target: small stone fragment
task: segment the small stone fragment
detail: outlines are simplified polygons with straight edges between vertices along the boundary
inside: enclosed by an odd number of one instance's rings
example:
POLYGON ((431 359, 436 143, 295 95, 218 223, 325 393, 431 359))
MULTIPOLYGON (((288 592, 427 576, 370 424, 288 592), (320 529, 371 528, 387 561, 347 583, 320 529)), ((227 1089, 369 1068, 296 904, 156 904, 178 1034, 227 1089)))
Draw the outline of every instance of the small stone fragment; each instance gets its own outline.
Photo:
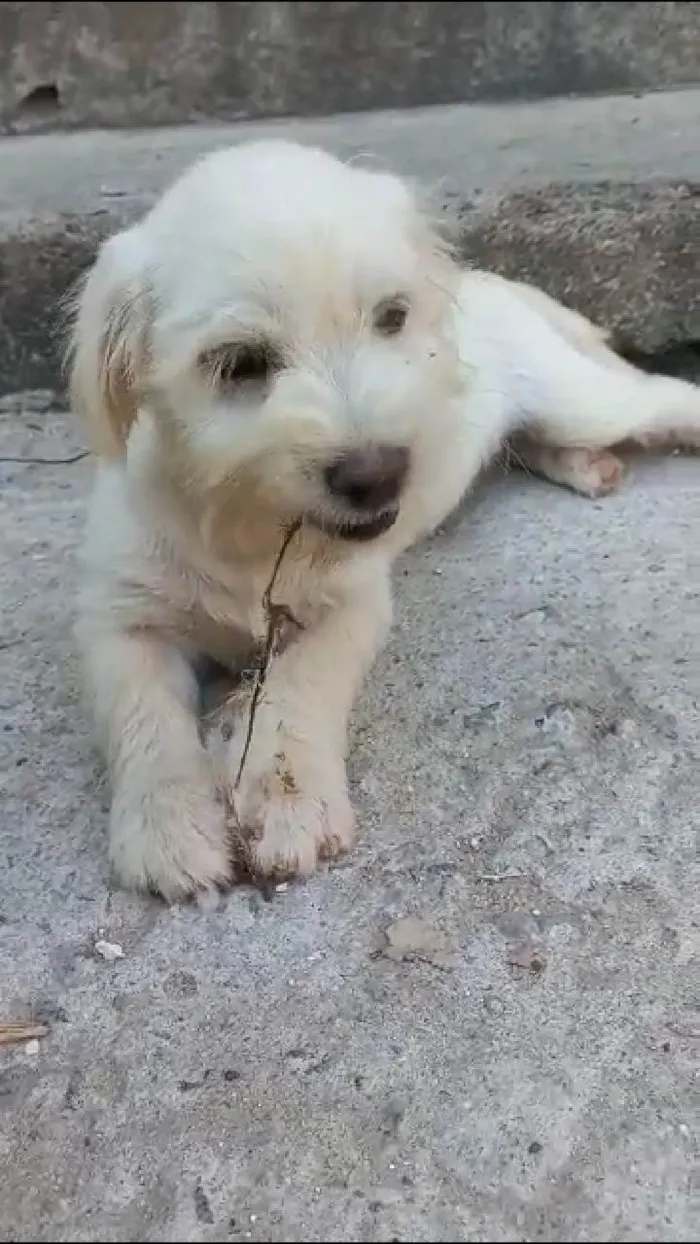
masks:
POLYGON ((94 943, 94 947, 95 953, 107 962, 112 963, 120 959, 124 958, 124 952, 122 946, 118 943, 100 939, 94 943))
POLYGON ((523 942, 508 945, 506 959, 510 966, 534 972, 540 972, 546 967, 546 955, 542 949, 531 944, 523 942))
POLYGON ((421 960, 443 969, 453 969, 458 961, 458 957, 445 934, 430 923, 416 916, 407 916, 399 919, 388 927, 385 934, 386 942, 384 953, 387 957, 395 961, 421 960))

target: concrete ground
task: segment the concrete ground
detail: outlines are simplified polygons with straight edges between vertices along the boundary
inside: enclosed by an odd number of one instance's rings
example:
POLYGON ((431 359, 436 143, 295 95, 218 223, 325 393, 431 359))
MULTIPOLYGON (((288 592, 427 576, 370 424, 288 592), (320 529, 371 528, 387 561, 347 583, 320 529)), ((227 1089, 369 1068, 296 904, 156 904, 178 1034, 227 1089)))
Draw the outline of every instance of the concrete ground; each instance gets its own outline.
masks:
POLYGON ((700 1037, 698 853, 700 466, 692 460, 636 461, 621 494, 595 504, 523 476, 495 471, 447 527, 404 559, 396 573, 397 626, 355 713, 351 773, 361 830, 358 848, 344 864, 268 896, 241 888, 212 911, 177 910, 110 889, 105 838, 107 792, 78 700, 68 592, 90 464, 30 465, 7 462, 8 455, 66 456, 79 447, 76 431, 43 394, 0 407, 0 740, 1 755, 0 1021, 33 1017, 49 1026, 40 1042, 0 1050, 0 1239, 8 1241, 391 1241, 696 1241, 700 1222, 700 1037))

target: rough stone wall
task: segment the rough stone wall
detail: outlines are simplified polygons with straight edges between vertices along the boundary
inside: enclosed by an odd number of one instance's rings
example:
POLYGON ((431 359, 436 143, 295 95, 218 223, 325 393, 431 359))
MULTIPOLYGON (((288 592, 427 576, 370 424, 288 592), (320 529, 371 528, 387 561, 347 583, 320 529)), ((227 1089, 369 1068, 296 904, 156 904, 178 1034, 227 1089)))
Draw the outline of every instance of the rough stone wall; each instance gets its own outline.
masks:
POLYGON ((227 120, 417 106, 464 101, 542 98, 553 95, 666 89, 700 81, 700 3, 580 2, 576 0, 468 3, 212 3, 120 2, 116 3, 4 3, 0 5, 0 132, 11 133, 94 126, 120 127, 185 123, 202 118, 227 120))

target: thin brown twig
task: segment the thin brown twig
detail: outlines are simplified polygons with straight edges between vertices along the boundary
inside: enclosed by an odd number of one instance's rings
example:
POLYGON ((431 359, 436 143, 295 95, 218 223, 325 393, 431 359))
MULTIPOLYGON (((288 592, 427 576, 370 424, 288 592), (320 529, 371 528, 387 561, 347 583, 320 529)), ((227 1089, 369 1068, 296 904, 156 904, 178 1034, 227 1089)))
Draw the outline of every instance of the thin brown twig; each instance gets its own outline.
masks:
POLYGON ((257 673, 249 710, 246 735, 234 787, 238 790, 252 740, 255 718, 262 695, 273 655, 281 621, 289 621, 296 624, 296 620, 286 606, 273 603, 271 597, 284 557, 294 537, 300 529, 301 524, 298 520, 287 532, 275 561, 270 579, 263 595, 263 606, 267 619, 265 643, 262 659, 257 673))
POLYGON ((89 456, 89 450, 82 450, 72 455, 53 458, 45 457, 0 455, 0 463, 4 464, 8 463, 15 464, 38 465, 71 465, 89 456))

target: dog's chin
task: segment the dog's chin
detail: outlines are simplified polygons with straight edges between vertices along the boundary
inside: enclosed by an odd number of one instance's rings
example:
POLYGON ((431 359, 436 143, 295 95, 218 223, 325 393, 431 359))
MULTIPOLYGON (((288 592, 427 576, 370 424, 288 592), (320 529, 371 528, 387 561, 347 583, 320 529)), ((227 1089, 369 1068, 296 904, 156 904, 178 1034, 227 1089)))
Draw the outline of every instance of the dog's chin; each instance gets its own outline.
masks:
POLYGON ((340 520, 315 513, 307 514, 306 521, 312 526, 332 538, 358 543, 366 543, 378 538, 390 530, 396 523, 399 513, 399 507, 393 507, 366 519, 356 517, 340 520))

